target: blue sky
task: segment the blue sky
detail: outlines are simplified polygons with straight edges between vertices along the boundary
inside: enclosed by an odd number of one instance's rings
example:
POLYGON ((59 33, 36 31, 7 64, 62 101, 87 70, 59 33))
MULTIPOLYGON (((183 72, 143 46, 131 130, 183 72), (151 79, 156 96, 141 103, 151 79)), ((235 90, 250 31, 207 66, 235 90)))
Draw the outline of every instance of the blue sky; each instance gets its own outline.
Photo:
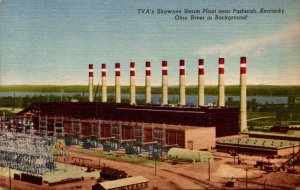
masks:
POLYGON ((101 63, 107 63, 108 85, 114 85, 114 63, 121 62, 122 85, 129 85, 129 61, 136 61, 137 85, 144 85, 145 61, 152 61, 152 67, 153 85, 161 85, 161 61, 166 59, 169 63, 169 85, 178 85, 179 59, 186 59, 187 85, 197 85, 197 61, 200 57, 205 59, 205 83, 209 85, 217 85, 218 57, 225 57, 225 84, 239 84, 239 56, 247 56, 248 78, 248 84, 283 85, 294 85, 300 83, 300 53, 300 1, 295 0, 279 1, 268 0, 250 1, 205 1, 201 0, 189 1, 184 0, 180 1, 152 1, 140 0, 136 1, 84 0, 0 0, 0 85, 32 84, 75 85, 86 85, 88 78, 88 64, 94 64, 95 85, 100 82, 100 69, 101 63), (247 21, 194 21, 190 20, 178 21, 174 19, 176 14, 166 15, 148 15, 138 14, 138 9, 144 8, 155 9, 201 9, 205 8, 214 9, 261 9, 284 9, 284 14, 248 14, 247 21))

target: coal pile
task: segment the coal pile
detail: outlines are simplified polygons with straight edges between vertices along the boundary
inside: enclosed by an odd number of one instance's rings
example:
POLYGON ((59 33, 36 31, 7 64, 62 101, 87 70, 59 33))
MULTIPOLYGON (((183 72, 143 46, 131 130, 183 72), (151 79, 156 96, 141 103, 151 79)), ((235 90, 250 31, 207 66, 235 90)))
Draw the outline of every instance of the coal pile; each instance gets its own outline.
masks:
POLYGON ((115 180, 125 178, 127 178, 127 173, 124 171, 116 169, 109 167, 104 167, 100 173, 101 178, 103 178, 105 180, 115 180))

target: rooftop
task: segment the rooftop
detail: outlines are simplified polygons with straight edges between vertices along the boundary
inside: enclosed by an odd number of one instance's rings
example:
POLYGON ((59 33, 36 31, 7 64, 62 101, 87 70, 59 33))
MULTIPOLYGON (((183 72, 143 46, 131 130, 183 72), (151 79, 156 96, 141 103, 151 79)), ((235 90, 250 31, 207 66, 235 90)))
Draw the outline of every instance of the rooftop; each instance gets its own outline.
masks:
POLYGON ((283 140, 266 139, 262 138, 251 138, 246 137, 242 138, 232 139, 227 140, 223 140, 216 142, 219 143, 231 145, 238 145, 245 146, 260 147, 278 149, 282 148, 286 148, 294 146, 299 146, 299 142, 283 140))
POLYGON ((148 182, 148 180, 142 176, 135 176, 137 177, 132 177, 126 178, 110 181, 108 181, 100 183, 101 186, 106 189, 113 189, 115 188, 127 186, 135 184, 144 183, 148 182))

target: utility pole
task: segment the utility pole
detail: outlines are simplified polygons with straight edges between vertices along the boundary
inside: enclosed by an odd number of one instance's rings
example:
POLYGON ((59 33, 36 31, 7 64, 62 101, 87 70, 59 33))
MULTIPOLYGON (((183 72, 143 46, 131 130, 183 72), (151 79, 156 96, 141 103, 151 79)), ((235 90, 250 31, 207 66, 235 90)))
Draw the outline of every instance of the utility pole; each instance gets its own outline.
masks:
POLYGON ((235 155, 233 155, 234 161, 234 166, 235 164, 235 155))
POLYGON ((294 148, 295 150, 294 141, 293 144, 293 157, 292 161, 293 173, 295 171, 294 166, 294 160, 295 152, 294 148))
POLYGON ((14 92, 13 105, 13 110, 15 110, 15 94, 14 92))
POLYGON ((10 190, 12 189, 11 178, 11 168, 9 166, 9 184, 10 190))
POLYGON ((248 175, 247 177, 248 168, 246 168, 246 185, 245 189, 247 190, 248 188, 247 189, 248 185, 248 175))
POLYGON ((156 160, 157 158, 155 156, 155 175, 156 177, 157 169, 156 164, 156 160))
POLYGON ((210 159, 208 159, 208 179, 210 182, 210 174, 211 176, 210 167, 210 159))
POLYGON ((240 163, 239 152, 240 151, 239 146, 239 141, 240 139, 238 137, 238 152, 237 150, 238 162, 237 161, 238 165, 240 163))

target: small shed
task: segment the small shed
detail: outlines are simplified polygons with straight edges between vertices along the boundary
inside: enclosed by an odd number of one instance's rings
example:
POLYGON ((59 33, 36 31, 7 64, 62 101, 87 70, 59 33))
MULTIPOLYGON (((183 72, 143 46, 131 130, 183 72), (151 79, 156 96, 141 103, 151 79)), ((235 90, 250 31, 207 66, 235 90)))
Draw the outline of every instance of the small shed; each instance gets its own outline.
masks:
POLYGON ((103 183, 98 183, 92 186, 92 190, 121 190, 125 189, 129 190, 138 189, 144 189, 148 188, 148 185, 149 181, 145 178, 142 176, 137 176, 133 177, 125 178, 111 181, 101 182, 103 183))
POLYGON ((198 162, 206 162, 212 158, 213 158, 212 154, 210 152, 206 151, 191 150, 187 149, 177 148, 171 148, 168 153, 167 155, 169 160, 187 161, 195 163, 198 162))

